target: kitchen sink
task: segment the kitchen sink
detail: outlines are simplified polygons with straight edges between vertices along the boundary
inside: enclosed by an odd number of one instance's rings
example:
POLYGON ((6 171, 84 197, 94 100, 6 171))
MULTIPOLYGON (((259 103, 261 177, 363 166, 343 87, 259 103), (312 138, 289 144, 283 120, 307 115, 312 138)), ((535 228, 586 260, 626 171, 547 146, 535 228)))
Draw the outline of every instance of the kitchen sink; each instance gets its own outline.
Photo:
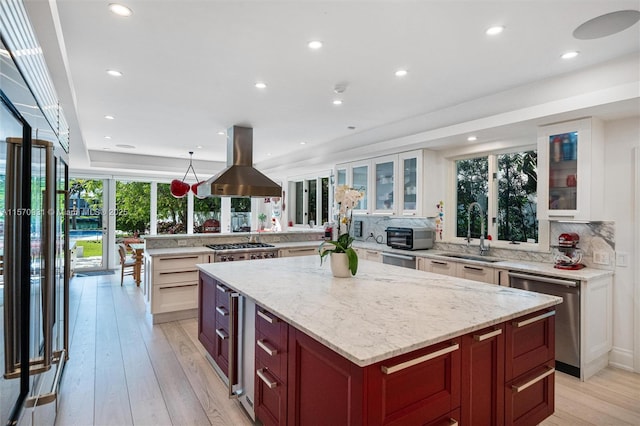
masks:
POLYGON ((477 255, 464 254, 458 253, 446 253, 438 255, 451 258, 477 261, 491 263, 498 262, 501 260, 477 255))

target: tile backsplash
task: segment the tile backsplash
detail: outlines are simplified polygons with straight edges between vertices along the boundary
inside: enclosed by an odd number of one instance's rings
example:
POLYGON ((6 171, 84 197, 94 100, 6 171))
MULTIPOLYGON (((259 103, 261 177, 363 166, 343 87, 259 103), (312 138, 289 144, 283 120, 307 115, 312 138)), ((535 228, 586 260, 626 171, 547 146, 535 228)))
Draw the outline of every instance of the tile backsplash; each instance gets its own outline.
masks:
POLYGON ((422 227, 435 230, 435 224, 434 219, 430 218, 412 217, 371 216, 367 215, 354 215, 352 221, 362 221, 362 237, 354 237, 357 241, 376 242, 386 244, 386 234, 385 229, 388 227, 422 227), (374 237, 369 237, 372 232, 374 237))

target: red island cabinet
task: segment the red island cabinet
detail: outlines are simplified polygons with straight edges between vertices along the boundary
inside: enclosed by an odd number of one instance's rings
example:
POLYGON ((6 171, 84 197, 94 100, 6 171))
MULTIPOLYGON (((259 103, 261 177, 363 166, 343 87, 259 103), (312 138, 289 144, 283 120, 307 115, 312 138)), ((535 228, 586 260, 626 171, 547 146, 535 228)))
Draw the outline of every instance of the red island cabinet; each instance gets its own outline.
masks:
POLYGON ((231 327, 237 328, 238 323, 237 315, 232 315, 233 312, 237 312, 237 297, 232 297, 233 291, 216 280, 205 274, 200 274, 199 283, 199 305, 198 338, 223 374, 235 384, 238 370, 236 365, 233 371, 229 372, 229 356, 230 344, 237 352, 237 342, 231 342, 231 327))
POLYGON ((536 425, 553 413, 554 310, 547 309, 364 367, 358 366, 324 345, 257 306, 256 324, 256 415, 265 425, 296 425, 319 424, 344 425, 454 425, 536 425))

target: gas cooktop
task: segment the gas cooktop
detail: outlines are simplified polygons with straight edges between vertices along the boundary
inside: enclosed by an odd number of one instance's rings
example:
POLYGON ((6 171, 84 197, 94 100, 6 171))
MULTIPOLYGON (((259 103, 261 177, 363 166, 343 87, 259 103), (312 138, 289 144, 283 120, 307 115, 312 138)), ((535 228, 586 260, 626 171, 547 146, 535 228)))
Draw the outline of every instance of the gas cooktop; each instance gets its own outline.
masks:
POLYGON ((245 250, 265 248, 272 248, 276 246, 270 244, 264 243, 228 243, 226 244, 219 244, 205 245, 209 248, 215 250, 245 250))

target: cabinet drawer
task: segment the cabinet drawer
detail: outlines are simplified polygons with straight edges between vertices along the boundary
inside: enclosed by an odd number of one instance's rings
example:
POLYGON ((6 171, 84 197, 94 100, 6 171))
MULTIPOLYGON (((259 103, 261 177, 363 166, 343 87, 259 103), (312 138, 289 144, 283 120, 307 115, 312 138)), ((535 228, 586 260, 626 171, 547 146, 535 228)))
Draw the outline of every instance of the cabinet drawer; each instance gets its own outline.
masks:
POLYGON ((198 285, 197 280, 193 283, 154 285, 152 291, 151 313, 154 314, 198 308, 198 285))
POLYGON ((220 307, 225 309, 228 313, 230 310, 230 300, 229 296, 233 291, 229 288, 222 284, 216 281, 216 294, 215 298, 216 302, 216 307, 220 307))
POLYGON ((489 283, 493 284, 494 280, 494 269, 489 267, 485 267, 460 263, 457 266, 457 276, 461 278, 468 279, 481 282, 489 283))
POLYGON ((194 283, 198 282, 199 273, 197 269, 193 268, 193 264, 188 270, 176 271, 161 271, 155 273, 155 278, 153 284, 155 285, 173 283, 183 283, 190 282, 194 283))
POLYGON ((460 406, 461 353, 459 338, 372 365, 369 371, 369 417, 375 423, 400 425, 405 424, 427 424, 443 417, 460 406))
POLYGON ((200 255, 183 255, 185 256, 161 257, 156 257, 154 260, 154 268, 158 271, 175 270, 194 269, 194 264, 202 263, 200 255))
POLYGON ((265 426, 278 425, 286 425, 287 400, 287 391, 286 384, 276 378, 268 368, 258 360, 256 360, 255 385, 255 410, 256 416, 265 426))
POLYGON ((555 309, 545 309, 507 322, 505 336, 505 380, 509 381, 555 358, 555 309))
POLYGON ((256 359, 260 361, 264 366, 280 379, 285 379, 287 372, 287 345, 282 346, 281 342, 270 339, 260 332, 256 332, 255 355, 256 359))
POLYGON ((460 409, 451 412, 429 423, 425 426, 452 426, 460 424, 460 409))
POLYGON ((260 307, 256 305, 256 331, 261 333, 265 338, 275 343, 279 348, 287 348, 287 331, 288 327, 286 323, 276 316, 260 307))
POLYGON ((550 361, 513 381, 507 383, 505 390, 505 423, 508 425, 536 425, 553 413, 554 409, 554 384, 555 380, 554 365, 554 361, 550 361))
POLYGON ((456 276, 456 264, 451 262, 441 260, 429 259, 425 259, 426 266, 425 269, 426 271, 440 274, 450 276, 456 276))
POLYGON ((318 249, 317 245, 312 247, 306 247, 296 248, 282 249, 279 253, 279 257, 292 257, 303 256, 318 255, 318 249))

